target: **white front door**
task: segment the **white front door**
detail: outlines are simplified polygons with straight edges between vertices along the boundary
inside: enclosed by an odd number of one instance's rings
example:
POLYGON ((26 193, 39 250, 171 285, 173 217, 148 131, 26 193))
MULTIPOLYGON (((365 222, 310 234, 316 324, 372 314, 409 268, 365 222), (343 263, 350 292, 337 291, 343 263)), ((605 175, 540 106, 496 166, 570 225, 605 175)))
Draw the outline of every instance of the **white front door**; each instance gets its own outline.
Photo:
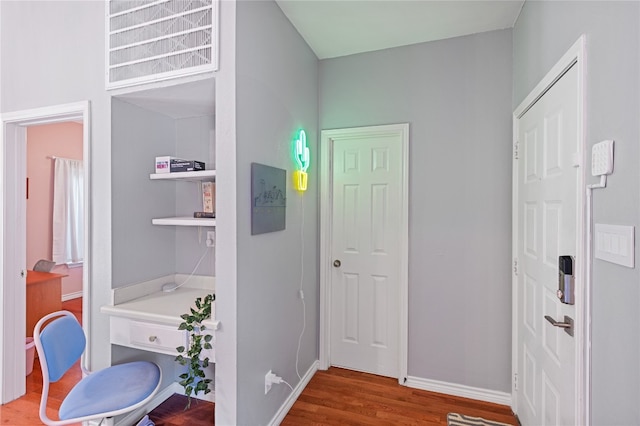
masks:
POLYGON ((547 319, 564 322, 565 316, 575 320, 581 301, 576 299, 576 305, 562 304, 558 296, 559 256, 572 256, 577 287, 582 279, 578 272, 583 261, 579 252, 579 226, 581 219, 578 160, 581 153, 578 123, 578 66, 574 65, 518 120, 517 179, 517 267, 516 283, 517 287, 517 386, 516 397, 517 413, 523 426, 536 425, 575 425, 577 347, 575 338, 547 319))
POLYGON ((331 188, 332 198, 331 221, 331 259, 332 267, 330 275, 330 355, 331 365, 397 378, 401 373, 401 347, 406 309, 402 307, 406 285, 406 229, 406 156, 408 125, 397 125, 354 129, 331 136, 331 188))

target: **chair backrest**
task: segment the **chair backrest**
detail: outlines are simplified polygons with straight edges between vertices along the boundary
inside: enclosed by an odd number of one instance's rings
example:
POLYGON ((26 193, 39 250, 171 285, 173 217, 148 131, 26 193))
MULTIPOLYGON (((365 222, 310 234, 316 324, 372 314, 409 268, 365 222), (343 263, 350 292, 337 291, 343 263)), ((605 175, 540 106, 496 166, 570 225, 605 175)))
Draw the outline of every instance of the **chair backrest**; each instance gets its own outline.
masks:
POLYGON ((82 328, 73 314, 67 311, 59 311, 48 315, 39 320, 34 329, 34 338, 43 372, 43 379, 53 382, 57 382, 81 356, 84 351, 86 343, 86 339, 82 328), (50 322, 42 329, 43 325, 52 318, 56 318, 50 322))
POLYGON ((49 272, 55 267, 56 263, 52 261, 44 259, 39 259, 36 263, 33 268, 33 271, 44 272, 49 272))

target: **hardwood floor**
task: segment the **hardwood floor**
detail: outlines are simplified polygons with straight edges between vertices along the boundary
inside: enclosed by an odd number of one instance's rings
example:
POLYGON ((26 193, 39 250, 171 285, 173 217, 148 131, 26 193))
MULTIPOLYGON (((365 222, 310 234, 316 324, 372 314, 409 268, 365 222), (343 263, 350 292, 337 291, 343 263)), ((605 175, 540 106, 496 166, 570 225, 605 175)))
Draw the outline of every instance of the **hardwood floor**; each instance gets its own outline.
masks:
MULTIPOLYGON (((295 403, 281 424, 286 426, 325 425, 446 425, 449 411, 514 425, 518 424, 509 407, 399 386, 397 380, 333 367, 326 371, 318 371, 295 403)), ((185 397, 174 395, 150 413, 150 417, 157 426, 203 426, 214 425, 214 404, 202 401, 193 401, 191 410, 185 410, 185 397)), ((26 378, 27 394, 23 397, 0 407, 0 425, 23 426, 41 425, 38 414, 42 383, 40 367, 37 358, 34 363, 33 373, 26 378)), ((60 382, 51 384, 48 415, 54 418, 63 398, 81 377, 80 366, 76 363, 60 382)), ((63 308, 72 312, 81 320, 82 302, 80 298, 63 303, 63 308)))
POLYGON ((395 379, 331 367, 328 371, 318 371, 295 403, 282 423, 283 426, 326 425, 446 425, 449 411, 514 425, 518 424, 509 407, 441 394, 400 386, 395 379))
POLYGON ((70 312, 74 314, 80 323, 82 324, 82 304, 83 298, 75 298, 62 303, 62 309, 70 312))
POLYGON ((154 422, 156 426, 207 426, 214 425, 214 413, 215 405, 210 402, 192 399, 191 408, 184 410, 188 399, 182 395, 174 394, 149 413, 149 418, 154 422))
MULTIPOLYGON (((331 367, 328 371, 318 371, 295 403, 282 423, 283 426, 328 425, 447 425, 447 413, 453 412, 514 425, 518 424, 509 407, 500 405, 419 390, 400 386, 395 379, 331 367)), ((214 424, 213 417, 214 404, 200 401, 196 406, 196 411, 191 410, 183 411, 186 398, 175 395, 150 413, 150 418, 159 426, 205 426, 214 424)))

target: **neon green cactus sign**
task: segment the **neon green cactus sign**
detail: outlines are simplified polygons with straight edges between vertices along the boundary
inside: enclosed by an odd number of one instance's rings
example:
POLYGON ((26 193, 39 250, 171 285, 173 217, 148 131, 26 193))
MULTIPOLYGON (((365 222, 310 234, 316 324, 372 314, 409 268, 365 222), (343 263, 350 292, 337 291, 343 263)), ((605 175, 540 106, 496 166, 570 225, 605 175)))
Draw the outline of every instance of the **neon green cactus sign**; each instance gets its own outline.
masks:
POLYGON ((299 191, 306 191, 307 188, 308 178, 307 170, 310 163, 310 154, 308 146, 307 148, 306 134, 304 130, 300 130, 297 135, 297 137, 294 141, 294 158, 298 168, 293 174, 294 184, 294 188, 299 191))

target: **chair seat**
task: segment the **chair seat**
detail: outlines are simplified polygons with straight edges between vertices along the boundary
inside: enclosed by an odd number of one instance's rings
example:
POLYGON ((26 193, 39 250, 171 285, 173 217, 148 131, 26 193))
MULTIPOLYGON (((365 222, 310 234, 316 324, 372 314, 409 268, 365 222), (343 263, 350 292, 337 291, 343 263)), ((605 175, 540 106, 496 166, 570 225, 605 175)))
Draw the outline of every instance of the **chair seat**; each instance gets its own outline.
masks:
POLYGON ((88 416, 98 413, 106 413, 116 411, 133 405, 142 401, 153 393, 157 387, 161 376, 161 372, 156 364, 149 362, 138 361, 112 366, 89 375, 80 381, 69 393, 60 406, 59 415, 61 420, 88 416))

